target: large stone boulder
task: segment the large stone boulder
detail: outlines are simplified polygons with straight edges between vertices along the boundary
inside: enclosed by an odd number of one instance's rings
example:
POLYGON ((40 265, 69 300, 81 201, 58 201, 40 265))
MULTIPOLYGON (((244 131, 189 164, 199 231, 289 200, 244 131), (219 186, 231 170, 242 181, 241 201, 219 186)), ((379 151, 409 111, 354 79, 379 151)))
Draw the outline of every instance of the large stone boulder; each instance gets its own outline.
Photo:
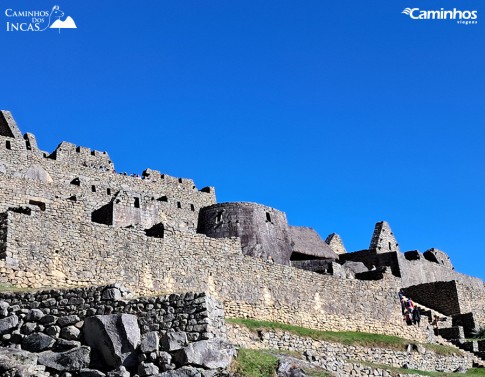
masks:
POLYGON ((88 367, 90 362, 90 347, 82 346, 67 351, 58 353, 51 351, 45 351, 38 354, 38 363, 52 369, 59 371, 78 371, 88 367))
POLYGON ((35 352, 40 352, 52 348, 56 340, 50 336, 39 332, 40 333, 33 333, 23 338, 22 343, 22 348, 28 351, 35 352))
POLYGON ((45 372, 45 366, 39 365, 37 363, 38 358, 36 354, 31 353, 27 351, 9 348, 0 348, 0 375, 5 376, 34 377, 50 377, 49 373, 45 372))
POLYGON ((115 314, 111 315, 99 315, 85 318, 83 329, 84 338, 87 344, 96 352, 101 356, 107 367, 116 368, 122 365, 129 367, 137 365, 137 357, 135 350, 140 344, 141 335, 136 316, 127 314, 115 314))
POLYGON ((191 365, 208 369, 227 368, 231 362, 236 353, 233 346, 219 339, 212 339, 208 340, 204 340, 192 343, 175 353, 173 357, 174 361, 179 365, 191 365))
POLYGON ((185 332, 169 332, 162 336, 160 342, 161 350, 169 352, 175 351, 181 349, 186 346, 187 346, 188 342, 187 335, 185 332))
POLYGON ((2 335, 17 327, 19 320, 18 318, 15 314, 2 319, 0 319, 0 335, 2 335))

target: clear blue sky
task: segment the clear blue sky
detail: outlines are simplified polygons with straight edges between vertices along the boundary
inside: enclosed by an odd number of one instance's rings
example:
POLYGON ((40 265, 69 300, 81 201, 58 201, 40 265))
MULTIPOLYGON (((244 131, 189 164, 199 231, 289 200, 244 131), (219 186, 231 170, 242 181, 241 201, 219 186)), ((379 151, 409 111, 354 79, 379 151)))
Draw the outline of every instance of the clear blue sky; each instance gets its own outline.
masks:
POLYGON ((484 278, 485 183, 484 154, 485 130, 485 9, 481 1, 378 0, 374 1, 252 0, 162 0, 128 1, 58 0, 62 11, 74 19, 79 29, 38 32, 7 32, 5 10, 50 10, 55 3, 44 0, 2 0, 0 37, 2 42, 0 108, 11 110, 23 131, 36 133, 40 147, 51 152, 62 139, 110 153, 118 171, 138 172, 150 167, 171 175, 193 178, 199 188, 215 185, 218 201, 253 201, 285 211, 291 224, 314 227, 324 239, 330 232, 340 233, 348 250, 368 248, 375 221, 388 220, 403 250, 440 248, 449 254, 457 270, 484 278), (407 7, 478 10, 479 25, 461 25, 449 20, 416 21, 400 13, 407 7))

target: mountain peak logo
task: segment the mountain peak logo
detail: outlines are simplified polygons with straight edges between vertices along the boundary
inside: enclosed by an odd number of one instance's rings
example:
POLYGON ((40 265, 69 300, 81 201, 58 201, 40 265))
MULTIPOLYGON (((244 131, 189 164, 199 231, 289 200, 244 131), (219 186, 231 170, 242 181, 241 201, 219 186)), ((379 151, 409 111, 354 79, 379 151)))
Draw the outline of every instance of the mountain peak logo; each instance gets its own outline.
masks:
POLYGON ((460 24, 469 25, 478 23, 478 10, 460 10, 455 8, 451 9, 440 8, 439 10, 423 10, 419 8, 413 8, 407 7, 400 13, 406 15, 415 20, 453 20, 460 24))
POLYGON ((60 34, 60 29, 76 29, 77 25, 72 17, 68 15, 65 19, 61 19, 64 17, 65 13, 61 10, 59 5, 54 5, 51 10, 15 10, 10 8, 5 10, 5 16, 9 19, 6 23, 6 31, 19 31, 23 32, 34 31, 32 32, 44 31, 48 29, 58 29, 60 34))

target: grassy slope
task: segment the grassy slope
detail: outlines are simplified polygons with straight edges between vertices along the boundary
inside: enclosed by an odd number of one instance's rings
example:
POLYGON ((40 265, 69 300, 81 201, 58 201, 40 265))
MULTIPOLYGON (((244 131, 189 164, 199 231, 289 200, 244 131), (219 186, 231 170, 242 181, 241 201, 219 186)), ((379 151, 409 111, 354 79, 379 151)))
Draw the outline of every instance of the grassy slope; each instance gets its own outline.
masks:
MULTIPOLYGON (((227 318, 226 322, 237 324, 248 328, 253 331, 265 329, 270 330, 283 330, 299 336, 305 337, 348 345, 358 345, 366 347, 379 347, 399 350, 403 350, 410 342, 409 340, 395 336, 346 331, 344 332, 336 332, 316 330, 275 322, 261 321, 251 319, 227 318)), ((461 352, 452 347, 435 344, 423 344, 424 347, 439 354, 443 355, 456 354, 461 352)))

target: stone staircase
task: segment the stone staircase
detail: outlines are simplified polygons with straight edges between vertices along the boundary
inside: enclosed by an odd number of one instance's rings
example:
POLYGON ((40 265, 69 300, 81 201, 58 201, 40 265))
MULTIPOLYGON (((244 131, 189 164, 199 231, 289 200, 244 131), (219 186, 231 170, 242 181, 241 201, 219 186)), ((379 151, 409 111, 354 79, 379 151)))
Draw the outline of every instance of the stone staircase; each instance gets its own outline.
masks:
MULTIPOLYGON (((433 309, 427 307, 413 300, 414 304, 420 308, 421 317, 421 321, 423 321, 425 316, 429 325, 432 323, 435 316, 438 316, 438 325, 434 330, 436 339, 436 343, 453 347, 468 355, 473 361, 473 367, 485 368, 485 341, 479 345, 477 341, 464 341, 463 328, 460 326, 452 326, 450 317, 443 314, 433 309)), ((403 296, 407 301, 409 297, 403 296)))

